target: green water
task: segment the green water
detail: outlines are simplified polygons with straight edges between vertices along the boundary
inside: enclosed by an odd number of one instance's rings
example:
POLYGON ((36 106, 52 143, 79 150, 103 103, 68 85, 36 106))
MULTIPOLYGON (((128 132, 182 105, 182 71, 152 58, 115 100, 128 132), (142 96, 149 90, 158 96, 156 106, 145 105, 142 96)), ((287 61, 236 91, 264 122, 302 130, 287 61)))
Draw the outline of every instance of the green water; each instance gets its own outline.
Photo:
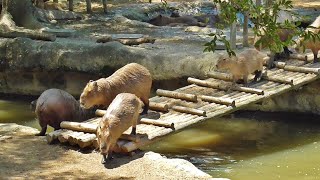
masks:
POLYGON ((259 180, 286 179, 305 179, 307 180, 320 179, 320 121, 319 116, 315 116, 284 113, 280 114, 255 112, 244 112, 235 114, 235 118, 227 118, 213 119, 195 128, 189 129, 165 139, 146 148, 148 150, 159 152, 171 158, 181 158, 189 160, 196 166, 214 177, 224 177, 236 180, 246 180, 255 179, 259 180))
MULTIPOLYGON (((180 133, 170 136, 159 142, 145 148, 145 150, 151 150, 172 158, 182 158, 191 162, 196 166, 214 177, 224 177, 237 180, 248 180, 255 179, 259 180, 286 179, 305 179, 307 180, 320 179, 320 121, 319 116, 315 116, 287 113, 280 113, 242 112, 235 114, 233 118, 227 118, 213 119, 193 128, 187 129, 180 133)), ((5 100, 0 100, 0 123, 5 123, 12 122, 23 125, 34 127, 40 129, 39 125, 34 115, 30 110, 29 101, 5 100)))

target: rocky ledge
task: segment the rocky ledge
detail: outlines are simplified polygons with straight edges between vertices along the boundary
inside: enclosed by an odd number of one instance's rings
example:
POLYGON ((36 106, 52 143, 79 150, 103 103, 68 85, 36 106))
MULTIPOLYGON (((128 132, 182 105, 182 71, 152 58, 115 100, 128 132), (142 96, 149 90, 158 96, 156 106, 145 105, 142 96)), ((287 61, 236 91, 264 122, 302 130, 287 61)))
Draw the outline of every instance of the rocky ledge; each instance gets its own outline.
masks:
POLYGON ((101 178, 106 179, 214 179, 209 175, 201 171, 189 162, 181 159, 170 159, 153 152, 140 152, 131 157, 125 156, 117 157, 108 164, 104 166, 100 163, 101 155, 95 151, 78 152, 77 148, 60 145, 48 145, 44 137, 33 136, 38 130, 28 127, 21 126, 13 123, 8 124, 0 124, 0 165, 0 176, 5 178, 12 179, 20 178, 43 179, 58 177, 64 179, 74 178, 89 179, 101 178))

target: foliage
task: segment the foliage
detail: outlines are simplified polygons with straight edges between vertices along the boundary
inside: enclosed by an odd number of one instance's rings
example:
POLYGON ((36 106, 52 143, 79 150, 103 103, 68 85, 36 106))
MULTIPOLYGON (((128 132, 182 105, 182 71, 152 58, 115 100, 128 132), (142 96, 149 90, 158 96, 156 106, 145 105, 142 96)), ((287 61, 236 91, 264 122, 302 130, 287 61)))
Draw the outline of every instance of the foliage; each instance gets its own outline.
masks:
MULTIPOLYGON (((256 36, 261 38, 256 42, 255 46, 263 45, 268 48, 273 52, 281 52, 284 46, 290 46, 296 43, 295 42, 292 37, 299 36, 305 38, 314 38, 312 39, 320 38, 319 34, 317 34, 310 32, 306 32, 298 28, 299 22, 297 23, 287 20, 283 22, 279 22, 278 14, 282 11, 297 19, 301 19, 298 14, 295 13, 288 10, 293 8, 292 1, 288 0, 281 0, 273 1, 273 3, 266 6, 260 5, 256 5, 253 0, 232 0, 228 1, 222 0, 213 0, 213 2, 219 5, 221 10, 220 16, 224 21, 230 27, 232 23, 236 21, 237 19, 236 13, 240 12, 244 13, 249 11, 249 16, 251 20, 254 24, 253 31, 256 36), (282 42, 278 34, 279 30, 283 30, 290 31, 290 36, 287 41, 282 42)), ((205 48, 204 51, 215 51, 216 43, 218 41, 223 42, 226 46, 227 51, 229 55, 235 55, 231 48, 230 50, 230 45, 223 34, 219 33, 213 33, 209 35, 214 39, 205 44, 205 48)))

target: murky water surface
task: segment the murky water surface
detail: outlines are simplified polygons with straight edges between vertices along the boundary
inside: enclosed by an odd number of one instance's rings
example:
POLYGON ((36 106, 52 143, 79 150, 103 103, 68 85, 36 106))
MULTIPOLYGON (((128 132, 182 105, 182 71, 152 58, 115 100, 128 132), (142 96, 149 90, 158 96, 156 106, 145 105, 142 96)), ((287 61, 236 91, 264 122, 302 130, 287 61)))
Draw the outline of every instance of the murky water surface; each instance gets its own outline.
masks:
MULTIPOLYGON (((225 177, 233 179, 245 180, 252 179, 266 180, 275 179, 320 179, 320 120, 319 116, 315 116, 286 113, 277 114, 272 113, 246 112, 236 113, 234 118, 225 118, 213 119, 193 128, 187 129, 177 134, 170 136, 159 142, 145 148, 146 150, 150 150, 158 152, 172 158, 180 158, 187 159, 199 168, 210 174, 214 177, 225 177)), ((0 123, 14 122, 23 125, 31 126, 39 129, 39 125, 34 115, 30 110, 29 101, 24 101, 0 100, 0 123)))

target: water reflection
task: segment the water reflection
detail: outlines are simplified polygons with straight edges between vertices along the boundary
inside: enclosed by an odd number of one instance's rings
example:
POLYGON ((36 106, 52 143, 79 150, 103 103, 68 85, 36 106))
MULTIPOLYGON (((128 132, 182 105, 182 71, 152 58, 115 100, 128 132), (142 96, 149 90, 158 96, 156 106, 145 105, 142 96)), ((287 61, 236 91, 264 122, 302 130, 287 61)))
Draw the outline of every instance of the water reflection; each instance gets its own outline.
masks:
POLYGON ((296 173, 284 170, 280 172, 277 166, 284 167, 288 166, 294 168, 304 174, 309 174, 309 177, 314 178, 316 173, 320 174, 318 169, 320 161, 320 156, 317 156, 319 149, 317 149, 320 138, 320 123, 318 116, 302 115, 304 114, 280 113, 243 112, 235 114, 235 118, 227 118, 213 119, 202 124, 195 128, 189 129, 175 135, 168 137, 164 140, 148 147, 146 149, 162 153, 170 157, 185 158, 201 169, 216 177, 228 177, 234 179, 270 179, 279 177, 292 178, 292 173, 296 179, 303 178, 296 173), (308 171, 305 167, 311 168, 316 172, 308 171), (304 152, 308 152, 310 158, 303 158, 307 154, 304 152), (300 161, 309 165, 296 163, 300 161), (278 170, 275 174, 274 167, 278 170))

